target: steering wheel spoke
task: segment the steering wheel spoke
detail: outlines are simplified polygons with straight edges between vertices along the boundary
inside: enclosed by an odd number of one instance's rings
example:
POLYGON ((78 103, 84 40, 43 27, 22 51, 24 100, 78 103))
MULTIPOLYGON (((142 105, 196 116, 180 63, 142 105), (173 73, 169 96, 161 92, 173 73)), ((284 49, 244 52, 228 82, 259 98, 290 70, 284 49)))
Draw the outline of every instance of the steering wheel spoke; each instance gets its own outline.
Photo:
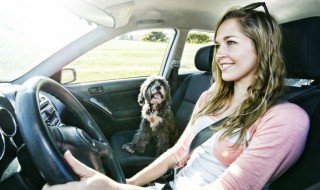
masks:
POLYGON ((102 142, 94 140, 94 142, 99 150, 99 155, 102 157, 107 157, 110 153, 111 150, 112 152, 110 144, 107 142, 102 142))

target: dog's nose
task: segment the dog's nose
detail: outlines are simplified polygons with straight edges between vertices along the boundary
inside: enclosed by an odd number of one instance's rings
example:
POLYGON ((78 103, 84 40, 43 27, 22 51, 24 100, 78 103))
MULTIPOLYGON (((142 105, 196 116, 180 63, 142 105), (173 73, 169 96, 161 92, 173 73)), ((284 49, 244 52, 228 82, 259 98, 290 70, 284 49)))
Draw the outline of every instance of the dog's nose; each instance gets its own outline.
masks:
POLYGON ((157 85, 156 90, 160 90, 161 88, 162 87, 158 86, 157 85))

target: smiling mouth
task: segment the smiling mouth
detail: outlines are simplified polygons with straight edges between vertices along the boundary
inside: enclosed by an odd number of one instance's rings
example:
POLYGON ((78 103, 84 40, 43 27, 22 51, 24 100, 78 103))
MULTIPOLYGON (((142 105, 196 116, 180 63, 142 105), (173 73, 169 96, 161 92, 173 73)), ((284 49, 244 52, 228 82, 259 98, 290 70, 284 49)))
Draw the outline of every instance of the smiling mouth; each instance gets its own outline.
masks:
POLYGON ((231 63, 222 63, 224 64, 220 64, 221 69, 226 69, 231 67, 235 64, 231 63))

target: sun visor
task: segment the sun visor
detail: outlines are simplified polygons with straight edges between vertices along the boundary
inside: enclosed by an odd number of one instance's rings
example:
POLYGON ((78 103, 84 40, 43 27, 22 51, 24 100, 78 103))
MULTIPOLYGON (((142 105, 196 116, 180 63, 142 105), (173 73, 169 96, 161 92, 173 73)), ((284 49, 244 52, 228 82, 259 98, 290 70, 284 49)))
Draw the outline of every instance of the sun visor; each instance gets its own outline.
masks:
POLYGON ((132 1, 122 3, 118 4, 109 5, 107 6, 99 4, 98 5, 99 1, 74 0, 63 0, 59 2, 61 2, 66 9, 80 17, 87 20, 89 22, 95 23, 109 28, 117 28, 123 26, 127 24, 131 16, 133 10, 134 4, 132 1))
POLYGON ((115 28, 118 28, 126 25, 128 22, 132 14, 134 6, 134 2, 130 1, 130 2, 123 3, 115 5, 105 8, 106 12, 108 12, 114 18, 115 18, 116 23, 115 24, 115 28))

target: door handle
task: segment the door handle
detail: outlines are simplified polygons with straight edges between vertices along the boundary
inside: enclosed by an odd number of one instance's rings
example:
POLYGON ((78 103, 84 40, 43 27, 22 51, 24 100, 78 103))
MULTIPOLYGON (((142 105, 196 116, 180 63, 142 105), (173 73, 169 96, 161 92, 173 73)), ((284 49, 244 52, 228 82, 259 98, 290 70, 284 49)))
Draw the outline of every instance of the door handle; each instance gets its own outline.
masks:
POLYGON ((93 87, 89 88, 89 92, 94 95, 101 94, 103 93, 103 86, 96 86, 98 87, 93 87))

